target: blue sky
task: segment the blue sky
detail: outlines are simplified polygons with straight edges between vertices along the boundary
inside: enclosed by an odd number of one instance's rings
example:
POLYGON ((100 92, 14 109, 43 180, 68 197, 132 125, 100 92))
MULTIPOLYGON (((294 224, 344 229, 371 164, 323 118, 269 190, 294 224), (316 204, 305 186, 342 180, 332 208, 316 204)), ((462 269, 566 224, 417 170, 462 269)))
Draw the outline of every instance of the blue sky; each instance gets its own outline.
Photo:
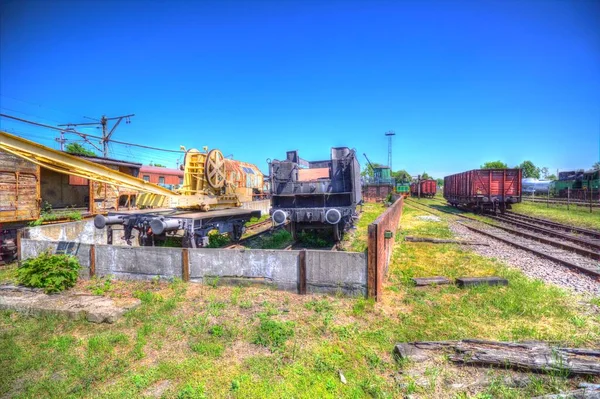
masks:
MULTIPOLYGON (((48 124, 89 121, 84 118, 136 113, 131 123, 117 128, 114 139, 173 149, 208 146, 266 169, 266 158, 284 158, 286 150, 298 149, 303 159, 327 159, 330 146, 348 146, 366 154, 374 162, 387 162, 386 130, 394 130, 393 167, 415 174, 425 171, 436 177, 475 168, 487 160, 503 160, 512 166, 526 159, 551 169, 588 168, 599 159, 600 133, 600 1, 327 1, 64 1, 5 1, 1 1, 0 40, 0 105, 2 112, 48 124)), ((175 165, 175 155, 113 145, 111 156, 175 165)), ((56 148, 55 132, 1 119, 0 127, 56 148)))

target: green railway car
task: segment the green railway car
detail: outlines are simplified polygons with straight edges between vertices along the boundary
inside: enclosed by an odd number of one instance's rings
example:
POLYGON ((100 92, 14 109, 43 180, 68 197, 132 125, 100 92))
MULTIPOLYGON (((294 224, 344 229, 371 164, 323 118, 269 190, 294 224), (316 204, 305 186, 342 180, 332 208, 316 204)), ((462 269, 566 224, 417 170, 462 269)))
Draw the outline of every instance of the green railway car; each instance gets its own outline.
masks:
POLYGON ((405 182, 406 183, 397 183, 396 186, 396 193, 404 196, 408 196, 409 194, 410 188, 410 184, 405 182))

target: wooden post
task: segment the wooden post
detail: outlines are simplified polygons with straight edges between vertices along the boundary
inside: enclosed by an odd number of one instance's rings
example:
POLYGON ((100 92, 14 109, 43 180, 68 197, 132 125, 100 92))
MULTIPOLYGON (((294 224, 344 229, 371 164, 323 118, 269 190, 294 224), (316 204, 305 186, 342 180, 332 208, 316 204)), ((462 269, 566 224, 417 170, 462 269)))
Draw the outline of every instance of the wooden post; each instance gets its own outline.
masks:
POLYGON ((182 280, 185 282, 189 282, 190 278, 189 257, 189 255, 188 248, 183 248, 182 251, 182 280))
POLYGON ((367 259, 367 298, 376 298, 377 292, 377 224, 370 224, 368 227, 368 236, 367 259))
POLYGON ((16 237, 17 255, 17 261, 21 262, 21 246, 22 234, 22 230, 20 229, 18 229, 16 233, 16 237))
POLYGON ((91 244, 90 248, 90 252, 89 257, 90 255, 89 266, 90 264, 89 274, 90 278, 94 277, 96 274, 95 259, 96 261, 95 254, 95 245, 91 244))
POLYGON ((299 262, 298 285, 298 293, 302 295, 306 294, 307 285, 306 276, 306 249, 302 249, 299 253, 299 262))

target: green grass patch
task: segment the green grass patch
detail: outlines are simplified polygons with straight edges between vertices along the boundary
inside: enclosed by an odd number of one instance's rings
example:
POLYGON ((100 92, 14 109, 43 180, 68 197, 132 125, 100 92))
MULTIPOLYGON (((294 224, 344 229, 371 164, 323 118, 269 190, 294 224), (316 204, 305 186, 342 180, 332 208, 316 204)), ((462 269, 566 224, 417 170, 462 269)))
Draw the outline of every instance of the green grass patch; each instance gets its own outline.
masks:
POLYGON ((522 214, 546 219, 560 223, 586 228, 600 230, 600 208, 592 208, 591 214, 588 208, 576 206, 570 206, 568 210, 566 205, 536 203, 528 202, 521 202, 523 203, 513 205, 513 211, 522 214))
POLYGON ((280 229, 269 235, 261 237, 260 246, 261 249, 280 249, 284 248, 292 243, 292 236, 286 229, 280 229))
POLYGON ((362 212, 360 213, 360 217, 356 225, 356 229, 353 233, 345 236, 343 241, 349 242, 348 247, 349 251, 360 252, 366 251, 368 238, 368 225, 375 221, 379 215, 380 215, 385 211, 386 207, 380 203, 365 203, 362 207, 362 212))

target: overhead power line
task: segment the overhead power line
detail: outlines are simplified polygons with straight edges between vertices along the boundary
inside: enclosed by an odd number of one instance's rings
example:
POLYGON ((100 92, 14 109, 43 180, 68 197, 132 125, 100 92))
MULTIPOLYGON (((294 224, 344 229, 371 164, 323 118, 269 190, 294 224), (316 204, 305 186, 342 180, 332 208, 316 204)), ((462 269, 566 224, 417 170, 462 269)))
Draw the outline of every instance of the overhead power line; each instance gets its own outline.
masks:
MULTIPOLYGON (((0 117, 2 117, 26 123, 66 133, 71 134, 75 134, 80 136, 84 138, 88 137, 102 140, 105 138, 98 136, 92 135, 85 133, 79 132, 73 129, 63 129, 56 127, 32 121, 27 120, 9 115, 0 112, 0 117)), ((110 139, 109 141, 113 143, 132 146, 142 148, 166 152, 177 153, 185 153, 185 151, 177 150, 172 150, 154 147, 132 143, 124 142, 110 139)))

